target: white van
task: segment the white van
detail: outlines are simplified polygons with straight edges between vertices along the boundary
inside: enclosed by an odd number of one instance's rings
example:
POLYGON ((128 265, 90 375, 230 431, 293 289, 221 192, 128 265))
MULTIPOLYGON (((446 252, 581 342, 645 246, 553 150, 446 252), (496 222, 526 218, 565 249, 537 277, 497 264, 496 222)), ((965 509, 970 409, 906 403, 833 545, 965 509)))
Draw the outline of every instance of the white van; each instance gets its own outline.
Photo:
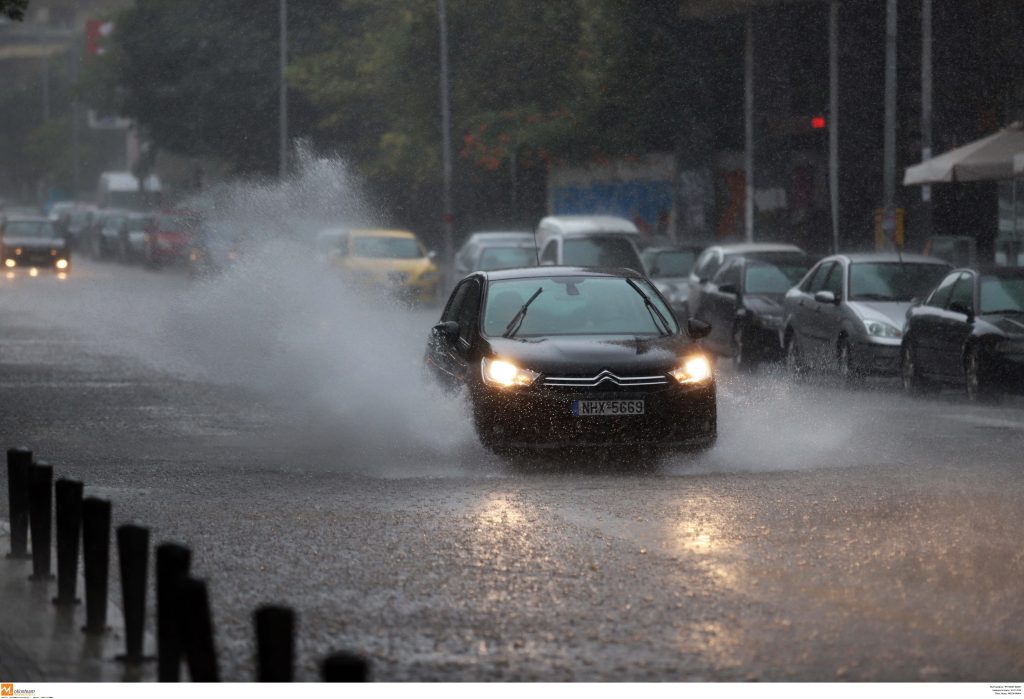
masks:
POLYGON ((140 188, 139 180, 133 173, 125 171, 102 172, 99 179, 97 190, 97 203, 100 208, 116 208, 137 211, 146 211, 160 208, 162 197, 162 187, 159 176, 152 174, 145 178, 144 188, 140 188))
POLYGON ((635 225, 624 218, 602 215, 567 215, 545 217, 538 225, 536 233, 541 265, 562 265, 588 267, 624 267, 644 274, 637 245, 640 234, 635 225))

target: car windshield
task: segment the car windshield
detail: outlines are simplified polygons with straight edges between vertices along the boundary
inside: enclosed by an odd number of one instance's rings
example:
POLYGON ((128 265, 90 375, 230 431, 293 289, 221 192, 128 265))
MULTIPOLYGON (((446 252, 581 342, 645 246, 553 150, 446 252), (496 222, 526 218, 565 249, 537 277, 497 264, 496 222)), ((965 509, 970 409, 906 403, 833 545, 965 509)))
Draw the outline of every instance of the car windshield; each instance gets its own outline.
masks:
POLYGON ((652 276, 659 277, 683 277, 689 274, 696 257, 696 252, 685 250, 675 250, 646 254, 644 258, 648 273, 652 276))
POLYGON ((423 251, 415 240, 410 238, 375 236, 359 236, 352 239, 353 255, 359 257, 370 258, 415 259, 423 257, 423 251))
POLYGON ((621 237, 604 236, 569 239, 564 243, 563 264, 573 266, 596 267, 626 267, 640 271, 642 266, 635 250, 630 241, 621 237))
POLYGON ((980 285, 980 313, 1017 312, 1024 312, 1024 277, 1005 278, 988 275, 982 275, 980 285))
POLYGON ((536 250, 532 247, 508 246, 483 248, 477 268, 486 271, 519 267, 534 266, 536 262, 536 250))
MULTIPOLYGON (((569 335, 661 335, 656 315, 650 312, 640 294, 621 277, 575 277, 530 278, 494 281, 489 286, 484 314, 484 334, 491 336, 500 336, 525 302, 539 289, 543 290, 531 304, 516 335, 520 338, 542 336, 569 335)), ((646 280, 634 280, 666 319, 672 332, 679 332, 671 312, 646 280)))
POLYGON ((58 237, 52 223, 48 221, 8 221, 4 229, 5 236, 13 238, 38 238, 42 239, 58 237))
POLYGON ((744 291, 751 294, 784 294, 797 283, 804 275, 809 267, 807 264, 779 265, 758 262, 748 265, 744 286, 744 291))
POLYGON ((853 263, 850 267, 849 299, 855 301, 885 301, 908 302, 917 297, 922 297, 930 291, 948 271, 949 267, 937 264, 888 262, 882 263, 853 263))

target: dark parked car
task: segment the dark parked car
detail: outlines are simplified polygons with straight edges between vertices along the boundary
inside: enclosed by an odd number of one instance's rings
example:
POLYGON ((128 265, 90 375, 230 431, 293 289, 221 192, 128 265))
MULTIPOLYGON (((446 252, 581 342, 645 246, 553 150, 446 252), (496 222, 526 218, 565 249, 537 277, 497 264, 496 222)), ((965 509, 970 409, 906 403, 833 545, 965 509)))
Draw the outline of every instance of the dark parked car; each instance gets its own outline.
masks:
POLYGON ((688 277, 695 261, 703 248, 702 246, 678 245, 660 245, 645 248, 640 255, 646 270, 648 278, 652 280, 659 291, 668 301, 677 317, 687 318, 688 277))
POLYGON ((479 265, 482 249, 486 246, 499 245, 506 246, 529 247, 533 258, 527 262, 517 266, 528 266, 536 263, 536 254, 534 236, 533 232, 511 231, 487 231, 472 233, 461 246, 455 258, 455 278, 460 279, 469 273, 483 268, 479 265))
POLYGON ((800 283, 786 294, 784 341, 787 367, 794 374, 812 366, 835 371, 845 380, 868 374, 896 374, 905 315, 913 300, 925 296, 952 267, 946 262, 927 256, 890 253, 835 254, 825 258, 812 268, 800 283))
POLYGON ((70 250, 67 244, 67 240, 57 229, 54 222, 47 218, 36 216, 12 216, 4 218, 0 224, 0 257, 3 261, 5 271, 12 272, 24 268, 35 274, 38 268, 48 268, 60 272, 69 272, 71 264, 70 250))
POLYGON ((914 306, 908 311, 901 350, 900 364, 903 387, 911 394, 946 383, 964 385, 970 400, 995 396, 1001 391, 1021 392, 1024 387, 1024 267, 987 269, 958 269, 948 274, 921 304, 914 306))
POLYGON ((504 455, 517 448, 624 447, 641 450, 674 447, 707 448, 716 438, 716 385, 709 360, 695 340, 706 334, 707 326, 694 320, 682 331, 664 300, 642 274, 627 269, 605 270, 570 267, 544 267, 473 273, 460 282, 449 298, 439 324, 433 328, 425 358, 427 366, 439 381, 452 388, 465 388, 471 401, 476 430, 484 446, 504 455))
POLYGON ((770 260, 772 255, 779 254, 786 256, 796 253, 803 254, 803 250, 795 245, 776 243, 736 243, 738 244, 714 245, 703 250, 691 269, 688 280, 688 295, 686 303, 688 317, 696 315, 700 308, 704 291, 711 280, 728 259, 735 256, 757 253, 763 259, 770 260))
POLYGON ((84 252, 94 259, 98 260, 118 257, 121 243, 121 233, 127 219, 132 212, 120 209, 100 209, 94 218, 90 227, 83 232, 82 244, 84 252))
POLYGON ((761 362, 782 359, 783 302, 786 292, 802 279, 813 261, 801 253, 775 253, 767 260, 759 258, 756 254, 731 256, 707 285, 697 318, 710 324, 712 328, 706 343, 717 354, 733 358, 738 367, 751 369, 761 362))

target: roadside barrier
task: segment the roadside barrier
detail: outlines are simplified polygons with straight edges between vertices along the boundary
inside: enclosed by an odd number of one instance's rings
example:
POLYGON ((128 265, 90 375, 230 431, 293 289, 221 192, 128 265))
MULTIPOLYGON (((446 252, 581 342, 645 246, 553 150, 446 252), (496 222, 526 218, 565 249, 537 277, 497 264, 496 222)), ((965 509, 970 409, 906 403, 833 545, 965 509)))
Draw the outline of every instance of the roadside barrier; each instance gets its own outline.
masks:
MULTIPOLYGON (((13 560, 33 559, 32 581, 52 581, 51 556, 55 496, 56 504, 57 595, 52 602, 59 608, 72 608, 81 601, 76 598, 79 550, 83 559, 85 625, 82 630, 91 637, 107 633, 112 502, 96 497, 83 497, 83 482, 61 478, 54 483, 52 464, 33 461, 33 452, 21 446, 7 450, 11 550, 6 557, 13 560), (27 547, 31 536, 31 554, 27 547)), ((181 544, 165 542, 155 547, 157 646, 157 680, 164 682, 179 682, 184 659, 192 682, 216 682, 220 680, 207 582, 190 577, 192 552, 181 544)), ((144 641, 150 529, 125 523, 116 529, 125 631, 125 653, 116 659, 135 665, 153 659, 144 655, 144 641)), ((294 680, 295 662, 296 614, 290 607, 264 604, 253 613, 257 650, 257 680, 268 682, 290 682, 294 680)), ((320 664, 321 678, 329 682, 364 682, 370 680, 370 661, 364 655, 342 651, 327 656, 320 664)))
POLYGON ((279 606, 267 605, 257 609, 253 614, 257 641, 257 679, 262 682, 293 682, 294 662, 295 613, 290 608, 279 606))
POLYGON ((28 546, 29 512, 29 472, 32 462, 32 451, 22 447, 8 449, 7 455, 11 550, 6 557, 10 559, 29 559, 28 546))
POLYGON ((58 479, 55 484, 56 504, 57 560, 58 594, 53 603, 60 607, 72 607, 80 602, 76 597, 80 535, 82 516, 83 486, 82 482, 65 479, 58 479))
POLYGON ((52 514, 53 502, 53 467, 49 463, 37 462, 30 468, 29 493, 30 527, 32 546, 33 573, 30 579, 35 582, 46 582, 52 580, 51 565, 52 514))
POLYGON ((143 647, 148 560, 149 532, 147 528, 129 524, 117 527, 117 540, 120 566, 126 651, 119 659, 131 664, 138 664, 148 659, 143 654, 143 647))
POLYGON ((106 500, 90 497, 83 500, 83 519, 82 524, 86 609, 86 624, 83 630, 89 635, 101 635, 107 631, 107 606, 111 513, 111 503, 106 500))

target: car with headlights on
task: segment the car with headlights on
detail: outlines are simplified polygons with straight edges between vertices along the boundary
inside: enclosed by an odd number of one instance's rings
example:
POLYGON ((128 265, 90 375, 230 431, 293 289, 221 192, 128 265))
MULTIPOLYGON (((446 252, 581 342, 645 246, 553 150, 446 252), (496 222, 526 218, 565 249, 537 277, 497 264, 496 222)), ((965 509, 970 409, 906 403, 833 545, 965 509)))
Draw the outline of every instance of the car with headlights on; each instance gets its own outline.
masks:
POLYGON ((438 324, 432 328, 425 356, 426 367, 440 383, 452 389, 464 389, 470 399, 475 427, 482 444, 496 453, 507 454, 519 449, 623 447, 630 451, 710 448, 717 435, 716 384, 710 360, 698 341, 709 328, 695 319, 682 328, 664 299, 641 273, 628 269, 603 269, 556 266, 473 273, 459 282, 449 299, 438 324))
POLYGON ((39 216, 10 216, 4 218, 0 227, 0 255, 5 271, 12 272, 21 269, 28 269, 31 274, 37 274, 38 268, 47 268, 62 273, 70 272, 71 256, 67 238, 58 229, 54 222, 48 218, 39 216))
POLYGON ((434 303, 438 300, 440 277, 438 270, 433 261, 433 256, 412 232, 403 230, 369 229, 352 229, 337 232, 327 253, 328 264, 341 271, 354 282, 388 290, 400 299, 427 304, 434 303))
POLYGON ((907 313, 901 348, 900 370, 903 387, 909 393, 917 393, 947 384, 964 386, 969 400, 997 397, 1002 392, 1024 392, 1024 267, 990 269, 968 268, 954 270, 946 276, 922 303, 914 305, 907 313))
POLYGON ((782 360, 783 301, 786 293, 803 278, 812 263, 812 259, 802 253, 777 253, 764 260, 755 253, 731 256, 709 282, 696 317, 710 324, 712 329, 705 344, 719 355, 732 358, 737 367, 744 369, 755 369, 761 362, 782 360))
POLYGON ((640 256, 648 277, 652 280, 660 293, 664 296, 678 317, 687 318, 688 277, 695 261, 704 246, 695 245, 659 245, 644 248, 640 256))
POLYGON ((823 259, 808 272, 798 285, 787 292, 784 303, 784 330, 783 339, 787 368, 796 375, 807 368, 819 368, 835 372, 845 381, 869 374, 896 375, 905 317, 914 299, 923 297, 952 269, 951 265, 934 257, 896 253, 881 252, 831 255, 823 259))

